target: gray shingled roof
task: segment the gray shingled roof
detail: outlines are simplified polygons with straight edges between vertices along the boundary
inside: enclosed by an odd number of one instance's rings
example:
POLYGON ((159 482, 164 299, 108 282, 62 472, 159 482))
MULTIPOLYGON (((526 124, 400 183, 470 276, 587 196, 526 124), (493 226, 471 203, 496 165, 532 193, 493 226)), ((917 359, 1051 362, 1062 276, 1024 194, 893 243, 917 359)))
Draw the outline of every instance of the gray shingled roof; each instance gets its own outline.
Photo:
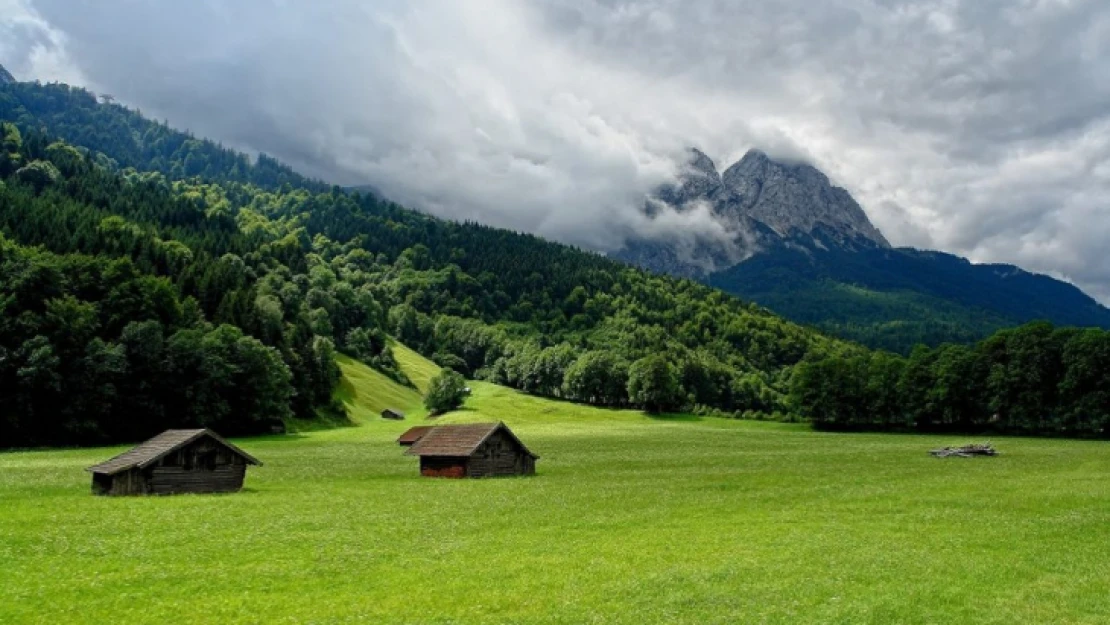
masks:
POLYGON ((171 429, 129 450, 106 461, 85 469, 89 472, 110 475, 137 467, 144 468, 174 450, 204 435, 209 436, 246 459, 249 464, 259 465, 263 464, 256 459, 208 429, 171 429))
POLYGON ((451 457, 469 456, 490 436, 501 428, 522 447, 523 451, 535 458, 540 458, 526 447, 504 423, 491 423, 436 426, 426 433, 404 453, 408 455, 451 457))

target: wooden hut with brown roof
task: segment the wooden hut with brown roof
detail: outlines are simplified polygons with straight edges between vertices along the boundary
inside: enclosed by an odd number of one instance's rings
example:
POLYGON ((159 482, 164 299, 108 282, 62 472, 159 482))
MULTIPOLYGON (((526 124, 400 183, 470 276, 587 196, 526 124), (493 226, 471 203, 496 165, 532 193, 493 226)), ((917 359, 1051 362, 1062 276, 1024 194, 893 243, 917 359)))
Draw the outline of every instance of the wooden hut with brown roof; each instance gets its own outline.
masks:
POLYGON ((231 492, 241 490, 247 465, 261 465, 261 462, 208 429, 189 429, 185 430, 168 430, 128 451, 87 469, 92 475, 92 490, 94 494, 116 495, 231 492))
POLYGON ((434 426, 424 434, 404 453, 420 457, 420 475, 432 477, 473 478, 518 475, 533 475, 535 471, 535 461, 540 458, 528 449, 503 422, 494 423, 434 426))
POLYGON ((397 440, 398 445, 408 447, 413 445, 429 431, 436 426, 414 426, 400 435, 397 440))

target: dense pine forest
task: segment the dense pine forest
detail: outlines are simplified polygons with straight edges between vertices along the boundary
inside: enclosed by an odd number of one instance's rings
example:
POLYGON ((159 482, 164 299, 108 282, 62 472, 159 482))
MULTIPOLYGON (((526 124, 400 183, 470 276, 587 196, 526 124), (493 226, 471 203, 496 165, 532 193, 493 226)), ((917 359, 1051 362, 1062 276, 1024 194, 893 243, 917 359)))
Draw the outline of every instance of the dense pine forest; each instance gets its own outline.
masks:
POLYGON ((14 83, 0 88, 0 395, 0 446, 98 443, 142 438, 170 426, 206 425, 234 434, 267 432, 278 420, 340 415, 331 395, 339 376, 335 352, 345 352, 400 380, 387 339, 392 336, 453 370, 535 394, 600 405, 766 418, 799 413, 825 426, 953 428, 1100 434, 1110 396, 1105 333, 1035 327, 1003 333, 977 346, 915 351, 910 359, 867 350, 782 320, 765 310, 695 282, 651 275, 589 252, 500 229, 434 219, 366 194, 354 193, 301 177, 270 157, 251 159, 65 85, 14 83), (944 385, 947 380, 974 388, 973 398, 944 385), (1029 333, 1048 333, 1050 340, 1021 340, 1029 333))

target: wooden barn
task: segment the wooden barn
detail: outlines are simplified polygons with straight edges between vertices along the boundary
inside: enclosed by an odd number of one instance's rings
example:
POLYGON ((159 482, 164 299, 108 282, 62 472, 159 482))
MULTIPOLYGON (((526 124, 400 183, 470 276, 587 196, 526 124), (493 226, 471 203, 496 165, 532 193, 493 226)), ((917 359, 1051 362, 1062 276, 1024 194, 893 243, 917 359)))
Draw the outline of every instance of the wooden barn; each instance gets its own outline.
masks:
POLYGON ((386 408, 381 413, 381 417, 385 419, 398 420, 404 420, 405 418, 404 413, 398 410, 386 408))
POLYGON ((505 424, 495 423, 435 426, 423 434, 405 453, 419 457, 421 475, 430 477, 473 478, 518 475, 533 475, 535 471, 535 462, 539 457, 530 451, 512 432, 505 424))
POLYGON ((415 426, 404 432, 397 440, 399 445, 407 447, 413 445, 429 431, 435 426, 415 426))
POLYGON ((262 465, 259 461, 208 429, 190 429, 186 430, 168 430, 128 451, 102 463, 88 468, 92 475, 92 490, 94 494, 115 495, 233 492, 242 489, 247 465, 262 465))

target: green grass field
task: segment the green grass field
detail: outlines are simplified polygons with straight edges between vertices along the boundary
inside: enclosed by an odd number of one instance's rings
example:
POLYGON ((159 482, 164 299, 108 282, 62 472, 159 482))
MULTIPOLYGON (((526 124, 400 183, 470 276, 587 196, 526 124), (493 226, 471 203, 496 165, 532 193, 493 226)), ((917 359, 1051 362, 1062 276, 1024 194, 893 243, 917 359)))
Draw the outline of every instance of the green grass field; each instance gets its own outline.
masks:
MULTIPOLYGON (((795 425, 688 418, 661 419, 542 400, 477 382, 467 408, 444 421, 503 419, 542 457, 534 478, 458 481, 419 478, 416 459, 404 456, 392 439, 422 418, 390 423, 375 416, 386 404, 420 414, 419 393, 347 360, 341 398, 350 406, 357 426, 237 442, 266 463, 248 473, 246 492, 230 495, 118 498, 92 497, 83 468, 123 448, 0 453, 0 623, 459 623, 999 623, 1110 623, 1110 451, 1105 443, 1018 439, 995 440, 1003 455, 995 458, 937 460, 926 455, 928 448, 964 440, 942 437, 823 434, 795 425)), ((419 386, 436 368, 409 351, 397 355, 419 386)))

